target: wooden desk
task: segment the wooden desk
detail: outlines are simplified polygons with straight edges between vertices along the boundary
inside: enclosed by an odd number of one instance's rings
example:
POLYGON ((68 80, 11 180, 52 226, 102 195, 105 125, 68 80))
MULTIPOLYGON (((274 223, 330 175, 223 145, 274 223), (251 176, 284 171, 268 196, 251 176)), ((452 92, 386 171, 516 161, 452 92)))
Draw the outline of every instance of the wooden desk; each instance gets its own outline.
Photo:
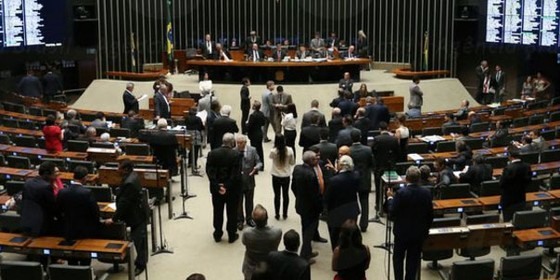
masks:
POLYGON ((423 245, 423 251, 444 250, 466 248, 476 248, 500 245, 506 245, 513 244, 513 240, 512 236, 513 226, 511 223, 494 223, 490 224, 473 225, 462 227, 433 228, 429 230, 429 235, 423 245))
POLYGON ((22 169, 7 167, 0 167, 0 174, 3 175, 8 175, 11 177, 28 178, 26 177, 30 176, 28 175, 34 171, 26 169, 22 169))
POLYGON ((129 241, 114 240, 94 239, 79 239, 73 250, 80 252, 84 252, 91 257, 91 253, 97 253, 99 258, 111 258, 115 260, 123 260, 126 258, 129 241))
POLYGON ((43 136, 43 135, 42 131, 17 128, 13 128, 4 126, 0 126, 0 132, 12 135, 24 135, 36 137, 38 138, 43 136))
POLYGON ((360 66, 370 64, 370 59, 363 59, 343 60, 337 59, 337 60, 318 62, 306 62, 302 61, 296 62, 273 62, 231 61, 227 62, 223 61, 207 60, 186 60, 187 67, 197 68, 199 73, 210 72, 213 82, 217 83, 234 81, 238 82, 245 76, 256 82, 270 80, 274 80, 285 84, 290 83, 315 83, 338 82, 342 77, 344 72, 349 72, 356 83, 360 81, 360 66))
MULTIPOLYGON (((73 180, 73 172, 59 172, 59 177, 62 181, 67 182, 73 180)), ((98 178, 98 174, 88 174, 85 179, 87 184, 89 184, 93 185, 97 184, 98 178)), ((36 170, 18 169, 27 171, 31 172, 26 176, 26 179, 32 178, 38 176, 38 170, 36 170)))
POLYGON ((483 205, 475 198, 461 198, 457 199, 433 200, 434 211, 441 214, 448 213, 458 213, 471 212, 482 211, 483 205))
POLYGON ((16 234, 0 232, 0 245, 2 248, 2 252, 21 253, 25 253, 25 247, 32 241, 31 238, 25 237, 20 234, 16 234))
MULTIPOLYGON (((546 203, 554 200, 558 200, 558 198, 547 192, 531 192, 526 194, 526 203, 536 206, 540 205, 542 203, 546 203)), ((494 196, 478 197, 477 200, 485 207, 498 206, 500 203, 500 195, 494 196)))
POLYGON ((128 155, 120 155, 117 159, 117 161, 121 162, 119 161, 129 160, 136 163, 145 163, 149 164, 154 162, 153 159, 155 157, 151 156, 146 156, 128 155))
POLYGON ((38 122, 44 122, 46 119, 46 117, 20 113, 8 111, 0 109, 0 115, 6 116, 22 120, 28 120, 38 122))
POLYGON ((98 164, 102 164, 108 162, 115 162, 119 154, 118 153, 116 149, 98 148, 94 147, 90 147, 87 149, 87 153, 90 160, 93 161, 97 162, 98 164))
POLYGON ((522 113, 525 116, 529 116, 541 114, 544 114, 555 111, 560 110, 560 105, 556 105, 554 106, 548 106, 544 108, 532 110, 527 110, 522 113))
MULTIPOLYGON (((404 97, 402 96, 387 96, 385 97, 381 97, 382 101, 383 99, 384 105, 388 108, 391 113, 402 112, 404 111, 404 97)), ((366 104, 366 98, 360 98, 358 105, 363 108, 366 104)), ((407 127, 409 124, 407 120, 407 122, 407 127)))
POLYGON ((544 228, 539 228, 523 230, 517 230, 513 232, 515 243, 517 245, 521 248, 530 248, 546 246, 550 246, 557 247, 560 243, 560 233, 550 227, 546 227, 544 228))
MULTIPOLYGON (((185 114, 192 108, 196 106, 194 99, 190 98, 170 98, 170 103, 171 115, 175 117, 177 117, 184 118, 185 114)), ((153 98, 149 98, 149 109, 152 110, 154 109, 154 100, 153 98)), ((153 114, 152 117, 153 119, 153 114)))

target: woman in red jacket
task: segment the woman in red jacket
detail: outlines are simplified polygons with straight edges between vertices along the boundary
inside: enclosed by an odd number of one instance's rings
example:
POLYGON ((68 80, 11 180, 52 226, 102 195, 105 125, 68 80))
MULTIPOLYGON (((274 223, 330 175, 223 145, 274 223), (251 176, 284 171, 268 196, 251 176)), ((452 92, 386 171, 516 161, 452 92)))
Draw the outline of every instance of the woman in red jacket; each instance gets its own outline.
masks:
POLYGON ((51 153, 55 153, 63 150, 63 146, 62 142, 63 138, 63 133, 60 127, 55 124, 55 117, 52 115, 48 115, 46 120, 46 124, 42 130, 44 135, 45 141, 45 147, 47 151, 51 153))

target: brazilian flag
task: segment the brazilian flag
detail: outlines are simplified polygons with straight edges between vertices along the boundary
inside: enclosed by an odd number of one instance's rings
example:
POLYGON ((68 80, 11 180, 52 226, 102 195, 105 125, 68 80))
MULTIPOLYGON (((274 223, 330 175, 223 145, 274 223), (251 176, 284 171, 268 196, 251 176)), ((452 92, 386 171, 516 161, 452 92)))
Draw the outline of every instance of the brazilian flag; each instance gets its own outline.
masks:
POLYGON ((166 32, 167 46, 166 50, 168 55, 168 59, 171 63, 173 60, 173 51, 174 47, 173 42, 172 18, 171 7, 171 0, 167 0, 167 23, 166 32))

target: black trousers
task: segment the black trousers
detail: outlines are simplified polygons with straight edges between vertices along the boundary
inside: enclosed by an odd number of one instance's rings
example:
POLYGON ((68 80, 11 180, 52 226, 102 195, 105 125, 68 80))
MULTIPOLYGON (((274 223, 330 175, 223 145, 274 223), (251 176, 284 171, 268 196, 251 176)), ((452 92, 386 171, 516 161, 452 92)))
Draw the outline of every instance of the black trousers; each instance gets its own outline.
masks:
POLYGON ((241 128, 242 134, 246 134, 247 132, 246 125, 248 118, 250 110, 250 107, 246 107, 242 106, 241 109, 242 113, 241 124, 241 128))
POLYGON ((308 260, 311 256, 312 251, 311 244, 312 240, 316 237, 318 237, 318 233, 319 215, 300 214, 301 218, 302 232, 302 243, 301 247, 300 256, 308 260))
POLYGON ((256 138, 250 138, 249 137, 251 146, 255 147, 257 153, 263 165, 263 169, 264 168, 264 164, 265 160, 264 161, 263 144, 263 140, 261 136, 261 138, 254 139, 256 138))
POLYGON ((406 240, 401 240, 397 237, 395 237, 393 260, 393 266, 394 270, 395 280, 417 280, 416 276, 419 267, 422 248, 423 240, 416 240, 412 241, 406 240), (404 264, 405 258, 406 256, 406 267, 404 264), (406 268, 406 276, 404 272, 406 268))
POLYGON ((238 223, 243 223, 245 220, 248 221, 252 219, 252 213, 254 206, 254 188, 252 189, 243 191, 239 198, 238 209, 238 214, 237 219, 238 223), (243 206, 243 202, 245 202, 244 208, 243 206))
POLYGON ((507 206, 502 209, 503 218, 503 222, 508 222, 512 221, 514 215, 516 211, 521 211, 525 210, 526 204, 525 202, 520 202, 522 203, 519 203, 507 206))
POLYGON ((137 257, 135 261, 135 266, 138 268, 145 268, 147 264, 148 260, 147 232, 147 226, 146 222, 144 222, 131 228, 131 239, 134 243, 137 253, 137 257))
POLYGON ((189 158, 190 164, 194 164, 195 169, 198 169, 198 159, 200 151, 200 145, 193 145, 193 150, 189 152, 189 158))
POLYGON ((237 232, 236 226, 239 194, 235 193, 227 193, 224 195, 216 194, 212 194, 213 216, 214 236, 219 237, 223 236, 223 232, 224 208, 225 208, 227 215, 226 229, 230 238, 237 232))
POLYGON ((267 135, 269 126, 270 124, 270 118, 267 116, 265 116, 265 122, 263 126, 262 127, 262 128, 264 139, 269 139, 267 135))
POLYGON ((382 207, 383 201, 381 201, 383 200, 379 201, 384 198, 384 190, 382 186, 383 186, 382 176, 385 171, 385 169, 374 169, 374 173, 375 191, 375 208, 376 212, 378 211, 382 211, 382 207), (378 204, 381 202, 381 205, 378 204))
POLYGON ((294 161, 296 158, 295 141, 297 134, 296 130, 285 130, 284 128, 284 134, 285 138, 286 146, 291 147, 294 155, 294 161))
POLYGON ((369 191, 361 191, 358 193, 361 210, 361 214, 360 216, 359 225, 360 229, 364 231, 367 230, 369 222, 369 191))
POLYGON ((275 214, 278 215, 280 214, 280 201, 282 196, 283 205, 282 210, 283 210, 282 214, 287 217, 287 213, 289 204, 289 191, 290 177, 277 177, 273 175, 272 178, 272 184, 274 192, 274 198, 275 214))

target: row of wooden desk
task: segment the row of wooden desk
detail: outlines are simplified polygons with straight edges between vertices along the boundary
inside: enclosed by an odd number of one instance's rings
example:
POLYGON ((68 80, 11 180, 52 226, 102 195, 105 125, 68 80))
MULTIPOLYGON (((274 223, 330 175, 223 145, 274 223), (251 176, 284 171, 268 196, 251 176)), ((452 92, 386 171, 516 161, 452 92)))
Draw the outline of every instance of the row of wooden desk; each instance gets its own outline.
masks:
MULTIPOLYGON (((65 242, 64 238, 58 237, 36 237, 32 238, 20 234, 4 233, 0 232, 0 244, 2 252, 16 253, 30 255, 51 256, 59 258, 90 258, 111 259, 117 261, 125 261, 131 252, 131 243, 127 241, 117 240, 91 239, 81 239, 71 243, 65 242)), ((134 279, 134 274, 133 257, 128 257, 128 279, 134 279)))

